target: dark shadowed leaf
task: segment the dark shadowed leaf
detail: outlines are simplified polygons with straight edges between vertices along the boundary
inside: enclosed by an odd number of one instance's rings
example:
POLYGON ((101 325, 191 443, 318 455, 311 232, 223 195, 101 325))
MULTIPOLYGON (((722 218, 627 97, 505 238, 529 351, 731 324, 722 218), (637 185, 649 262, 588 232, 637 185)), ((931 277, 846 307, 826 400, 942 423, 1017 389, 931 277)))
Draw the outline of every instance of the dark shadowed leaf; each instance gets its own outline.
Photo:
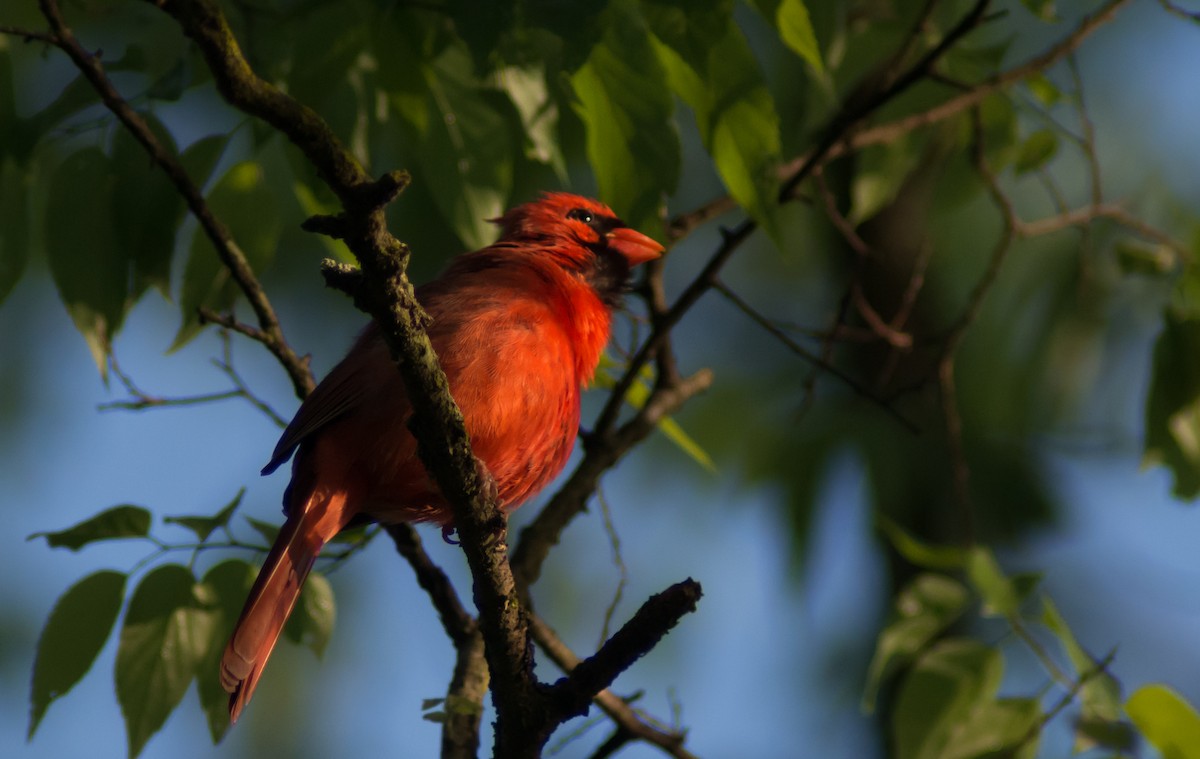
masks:
POLYGON ((336 608, 333 591, 327 578, 323 575, 312 573, 307 579, 295 608, 285 625, 284 634, 289 640, 308 647, 320 658, 331 638, 336 616, 336 608))
MULTIPOLYGON (((176 231, 183 218, 185 207, 184 200, 162 169, 153 163, 145 148, 133 138, 128 129, 116 130, 113 145, 113 164, 116 175, 113 194, 111 198, 117 243, 128 250, 132 263, 132 297, 136 299, 148 285, 157 288, 165 297, 169 297, 171 263, 176 231)), ((146 119, 162 146, 170 153, 175 153, 174 140, 157 119, 147 115, 146 119)))
POLYGON ((1146 401, 1144 459, 1146 463, 1165 466, 1172 472, 1174 479, 1173 493, 1180 498, 1191 499, 1200 494, 1200 319, 1180 315, 1169 308, 1164 314, 1164 327, 1156 341, 1153 354, 1151 383, 1146 401))
POLYGON ((104 540, 144 536, 148 534, 151 522, 151 514, 146 508, 126 504, 116 506, 106 510, 65 530, 50 532, 40 532, 29 535, 28 540, 43 536, 50 547, 64 547, 77 551, 88 543, 104 540))
POLYGON ((664 196, 676 188, 680 171, 681 151, 677 132, 671 120, 674 108, 665 73, 652 47, 648 31, 630 0, 614 0, 602 17, 606 32, 581 68, 570 79, 577 100, 573 106, 587 129, 586 148, 589 162, 595 172, 599 195, 630 225, 653 235, 662 233, 659 213, 664 196))
POLYGON ((209 646, 216 617, 198 595, 198 587, 190 570, 180 565, 169 564, 158 567, 145 576, 132 595, 121 632, 114 673, 117 697, 125 720, 131 759, 139 754, 151 736, 159 730, 182 698, 209 646))
POLYGON ((226 134, 219 134, 202 138, 193 143, 182 153, 180 160, 191 181, 199 188, 204 188, 228 144, 230 135, 226 134))
POLYGON ((216 514, 210 517, 198 516, 181 516, 177 517, 171 516, 164 517, 164 522, 170 524, 176 524, 191 530, 195 533, 199 541, 206 541, 213 531, 228 524, 234 512, 239 505, 245 492, 245 488, 241 488, 233 499, 216 514))
POLYGON ((222 562, 208 569, 201 583, 201 597, 214 618, 204 656, 199 661, 196 672, 198 694, 214 743, 220 741, 229 727, 228 705, 229 697, 219 682, 219 664, 230 635, 243 607, 257 572, 256 568, 244 561, 235 559, 222 562))
POLYGON ((965 608, 969 598, 966 588, 954 579, 940 574, 924 573, 913 579, 897 596, 891 619, 879 636, 873 658, 870 665, 862 703, 864 710, 873 711, 880 688, 888 677, 900 667, 910 661, 931 641, 959 617, 965 608))
POLYGON ((246 521, 261 535, 268 545, 273 544, 278 535, 280 528, 279 526, 271 523, 248 516, 245 516, 246 521))
POLYGON ((11 160, 0 157, 0 303, 1 305, 24 273, 29 256, 29 215, 28 200, 30 188, 28 175, 11 160))
MULTIPOLYGON (((241 248, 252 268, 257 272, 263 271, 273 258, 282 226, 274 193, 268 188, 263 170, 258 163, 248 161, 233 166, 213 188, 207 198, 210 209, 228 228, 236 244, 241 248)), ((192 339, 201 329, 197 309, 204 307, 217 312, 228 310, 233 304, 239 292, 226 267, 220 262, 213 244, 202 229, 197 229, 191 245, 184 275, 180 301, 182 323, 170 348, 177 349, 192 339)))
POLYGON ((75 584, 60 597, 46 622, 39 639, 31 682, 29 738, 33 736, 49 705, 56 699, 66 694, 89 670, 110 634, 119 612, 123 598, 126 575, 115 571, 100 571, 86 577, 75 584))
POLYGON ((49 266, 61 298, 77 328, 83 335, 101 374, 105 376, 112 339, 120 328, 129 302, 128 276, 131 252, 120 245, 110 203, 116 188, 116 173, 107 156, 98 148, 87 148, 71 155, 58 166, 51 179, 45 218, 44 237, 49 266))

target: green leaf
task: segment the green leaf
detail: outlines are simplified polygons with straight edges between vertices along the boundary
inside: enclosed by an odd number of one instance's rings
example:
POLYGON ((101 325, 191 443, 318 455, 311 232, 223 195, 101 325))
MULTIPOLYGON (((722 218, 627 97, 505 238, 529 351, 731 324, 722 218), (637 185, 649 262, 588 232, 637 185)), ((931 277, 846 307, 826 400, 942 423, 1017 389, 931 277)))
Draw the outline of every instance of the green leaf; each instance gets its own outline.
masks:
MULTIPOLYGON (((656 424, 657 428, 686 454, 709 472, 716 473, 717 469, 711 457, 704 448, 689 435, 673 418, 664 416, 656 424)), ((624 400, 634 408, 640 410, 648 400, 651 392, 649 387, 650 369, 646 366, 636 382, 631 385, 625 396, 624 400)), ((593 386, 612 390, 616 385, 616 380, 609 371, 616 364, 606 355, 602 355, 600 366, 593 378, 593 386)))
POLYGON ((336 616, 336 607, 332 588, 327 578, 323 575, 313 573, 308 577, 296 606, 285 625, 284 634, 290 641, 307 646, 320 658, 331 638, 336 616))
POLYGON ((273 544, 278 536, 280 530, 280 526, 248 516, 245 516, 246 521, 261 535, 268 545, 273 544))
POLYGON ((65 695, 89 670, 110 634, 119 612, 123 598, 126 575, 113 571, 100 571, 86 577, 67 590, 56 603, 41 633, 34 662, 30 698, 30 721, 27 737, 31 739, 50 704, 56 699, 65 695))
MULTIPOLYGON (((148 286, 156 287, 165 297, 170 298, 170 278, 176 231, 183 218, 186 208, 183 198, 162 169, 153 163, 144 147, 134 139, 128 129, 118 129, 114 138, 112 159, 115 172, 114 193, 111 198, 117 243, 130 252, 133 276, 131 297, 135 299, 148 286)), ((152 116, 144 116, 164 149, 175 153, 174 141, 169 132, 152 116)))
POLYGON ((107 360, 113 338, 120 328, 129 304, 128 278, 131 252, 120 244, 114 221, 111 202, 116 189, 116 173, 107 156, 99 148, 87 148, 71 155, 60 164, 51 177, 45 217, 44 237, 50 270, 62 300, 78 330, 82 333, 102 376, 106 376, 107 360))
POLYGON ((807 8, 803 0, 782 0, 776 11, 776 22, 781 38, 786 46, 801 57, 818 76, 824 76, 825 72, 820 50, 807 8))
POLYGON ((214 743, 220 741, 229 727, 228 705, 229 697, 220 684, 219 674, 220 660, 257 574, 257 568, 242 560, 230 559, 215 565, 206 572, 202 581, 200 595, 214 618, 204 655, 199 661, 196 672, 198 694, 214 743))
POLYGON ((117 697, 125 720, 131 759, 139 754, 151 736, 159 730, 180 701, 208 650, 216 618, 200 599, 196 582, 191 572, 182 565, 168 564, 154 569, 144 577, 131 598, 121 632, 114 673, 117 697))
POLYGON ((1194 499, 1200 492, 1200 317, 1181 316, 1169 308, 1164 314, 1164 327, 1155 343, 1152 362, 1152 375, 1146 403, 1144 463, 1163 465, 1170 469, 1174 477, 1173 494, 1181 499, 1194 499))
POLYGON ((922 542, 910 535, 894 521, 884 515, 878 515, 878 525, 888 538, 890 543, 907 561, 921 568, 943 570, 953 570, 962 568, 966 565, 968 554, 964 549, 950 546, 933 546, 922 542))
POLYGON ((892 203, 904 187, 911 173, 919 167, 921 148, 916 137, 906 135, 887 144, 870 147, 860 153, 858 167, 851 182, 851 203, 848 219, 856 224, 867 220, 892 203))
POLYGON ((960 583, 944 575, 925 573, 914 578, 897 596, 891 619, 886 627, 881 631, 869 669, 861 708, 868 712, 873 711, 879 691, 886 679, 899 668, 913 659, 917 653, 958 618, 966 607, 969 597, 966 588, 960 583))
POLYGON ((1059 21, 1055 0, 1022 0, 1022 4, 1037 18, 1042 21, 1051 23, 1059 21))
POLYGON ((230 134, 218 134, 202 138, 191 144, 180 156, 180 160, 191 181, 199 188, 203 188, 210 178, 212 173, 227 147, 230 138, 230 134))
POLYGON ((77 552, 86 544, 97 541, 133 537, 142 537, 148 535, 151 522, 151 514, 146 508, 126 504, 116 506, 106 510, 67 529, 54 532, 40 532, 31 534, 26 540, 44 537, 50 547, 65 547, 77 552))
POLYGON ((551 96, 547 85, 544 67, 540 65, 510 66, 496 72, 497 84, 509 97, 520 116, 524 138, 526 158, 550 166, 563 184, 567 183, 567 169, 558 135, 559 112, 556 100, 551 96))
POLYGON ((210 517, 200 516, 164 516, 164 522, 170 524, 176 524, 194 532, 200 542, 206 541, 212 532, 227 525, 234 512, 240 504, 245 491, 244 486, 238 492, 233 499, 216 514, 210 517))
MULTIPOLYGON (((275 196, 268 186, 261 166, 252 160, 234 165, 208 194, 207 202, 211 210, 226 226, 256 272, 262 272, 273 260, 282 225, 275 196)), ((197 310, 202 307, 218 312, 231 308, 239 292, 226 267, 220 262, 215 249, 203 229, 196 229, 184 274, 180 303, 182 322, 170 349, 176 350, 191 340, 201 329, 197 310)))
POLYGON ((1025 79, 1024 83, 1031 93, 1043 106, 1050 107, 1055 105, 1062 100, 1063 95, 1060 89, 1047 77, 1043 73, 1038 73, 1025 79))
POLYGON ((13 289, 24 273, 29 256, 30 239, 28 198, 30 194, 30 176, 10 160, 0 158, 0 305, 13 289))
POLYGON ((1150 684, 1142 687, 1132 694, 1124 707, 1135 724, 1148 741, 1161 753, 1164 759, 1200 759, 1200 716, 1186 700, 1168 687, 1158 684, 1150 684))
POLYGON ((976 705, 965 719, 951 729, 947 742, 936 756, 942 759, 980 759, 1003 756, 1007 759, 1033 759, 1037 753, 1042 714, 1038 700, 1033 698, 1011 698, 985 701, 976 705))
POLYGON ((1054 131, 1047 129, 1035 131, 1021 145, 1014 163, 1014 171, 1019 175, 1039 169, 1051 160, 1057 152, 1059 143, 1058 136, 1054 131))
POLYGON ((1178 270, 1181 265, 1180 257, 1172 246, 1147 242, 1131 237, 1122 237, 1114 243, 1114 253, 1123 273, 1131 275, 1144 275, 1154 277, 1162 277, 1178 270))
POLYGON ((613 0, 600 19, 605 33, 570 81, 576 97, 574 108, 586 128, 586 152, 597 182, 598 194, 628 224, 651 234, 662 233, 660 213, 664 196, 674 191, 680 174, 681 156, 680 140, 672 122, 674 107, 664 70, 655 53, 648 32, 631 0, 613 0))
POLYGON ((991 551, 983 547, 974 547, 968 553, 967 576, 983 602, 983 616, 995 616, 1012 617, 1018 615, 1020 598, 1008 577, 1004 574, 991 551))
POLYGON ((780 158, 779 119, 758 63, 732 15, 732 0, 708 0, 704 3, 644 0, 643 9, 655 39, 654 49, 665 71, 669 85, 694 111, 701 137, 725 185, 733 198, 770 234, 777 239, 778 177, 776 171, 780 158))
POLYGON ((917 660, 898 690, 891 720, 891 732, 897 759, 941 759, 961 755, 948 752, 964 726, 970 722, 974 712, 989 701, 999 686, 1003 672, 1003 661, 999 651, 972 639, 947 639, 937 643, 917 660))
POLYGON ((1076 677, 1088 676, 1088 681, 1082 686, 1079 698, 1082 708, 1082 719, 1093 722, 1117 723, 1121 718, 1120 684, 1106 672, 1097 674, 1095 670, 1099 664, 1079 643, 1054 603, 1047 597, 1043 597, 1041 622, 1059 639, 1073 667, 1076 677))

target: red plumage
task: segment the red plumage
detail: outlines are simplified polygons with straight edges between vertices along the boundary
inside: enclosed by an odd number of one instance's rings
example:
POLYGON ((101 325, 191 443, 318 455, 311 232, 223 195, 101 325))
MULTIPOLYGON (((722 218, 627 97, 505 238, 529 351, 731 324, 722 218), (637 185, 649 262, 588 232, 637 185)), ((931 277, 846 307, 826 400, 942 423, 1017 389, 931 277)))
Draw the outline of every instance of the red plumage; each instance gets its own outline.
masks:
MULTIPOLYGON (((495 478, 502 507, 509 512, 544 487, 565 467, 578 429, 581 390, 591 378, 610 335, 611 311, 628 280, 630 268, 661 254, 661 245, 622 224, 605 204, 576 195, 554 193, 514 209, 496 220, 503 231, 495 244, 457 257, 439 278, 417 289, 417 298, 432 318, 429 335, 463 416, 475 452, 495 478)), ((230 694, 230 717, 235 722, 253 693, 264 666, 320 549, 359 513, 384 523, 428 521, 448 526, 453 516, 416 454, 416 443, 406 425, 411 410, 401 378, 373 322, 344 358, 316 388, 284 432, 264 473, 271 473, 295 452, 291 482, 285 495, 287 519, 253 587, 221 662, 221 683, 230 694)))

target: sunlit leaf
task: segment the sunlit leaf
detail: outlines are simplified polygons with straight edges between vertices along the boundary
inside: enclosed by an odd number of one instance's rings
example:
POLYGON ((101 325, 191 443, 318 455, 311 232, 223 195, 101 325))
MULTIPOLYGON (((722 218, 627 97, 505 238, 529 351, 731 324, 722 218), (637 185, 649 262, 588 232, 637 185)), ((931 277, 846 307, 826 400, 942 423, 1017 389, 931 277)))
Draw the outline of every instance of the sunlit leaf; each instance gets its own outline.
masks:
POLYGON ((952 546, 934 546, 923 542, 912 536, 896 523, 884 515, 879 515, 877 519, 880 527, 898 553, 914 565, 927 569, 948 570, 958 569, 965 566, 968 555, 966 550, 952 546))
POLYGON ((1024 84, 1038 101, 1044 106, 1049 107, 1058 103, 1063 97, 1061 90, 1047 77, 1043 74, 1039 73, 1025 79, 1024 84))
POLYGON ((655 40, 654 49, 667 74, 668 85, 693 109, 700 134, 729 193, 771 236, 778 236, 776 218, 778 187, 777 167, 780 157, 779 121, 772 98, 748 42, 732 18, 733 3, 729 0, 709 0, 703 3, 673 2, 669 0, 646 0, 642 6, 655 40))
POLYGON ((483 247, 494 239, 497 228, 487 220, 500 216, 505 209, 512 188, 515 144, 508 116, 501 108, 502 96, 477 84, 473 78, 471 62, 467 53, 461 46, 450 46, 433 61, 422 61, 418 63, 425 90, 417 96, 400 93, 393 96, 393 105, 415 130, 424 147, 415 156, 436 205, 468 249, 483 247))
POLYGON ((776 23, 782 40, 790 49, 804 59, 817 75, 824 75, 824 67, 820 50, 807 8, 803 0, 781 0, 776 11, 776 23))
POLYGON ((599 194, 628 224, 655 236, 661 228, 660 212, 664 196, 675 189, 680 172, 681 152, 678 135, 672 122, 674 107, 664 72, 652 47, 649 34, 631 0, 613 0, 603 15, 605 32, 582 67, 570 78, 577 99, 573 106, 587 129, 586 151, 596 177, 599 194))
POLYGON ((33 736, 49 705, 56 699, 66 695, 91 667, 110 634, 119 612, 123 598, 126 575, 113 571, 100 571, 85 577, 66 591, 55 604, 39 638, 31 683, 29 738, 33 736))
POLYGON ((75 552, 91 542, 104 540, 147 536, 151 523, 151 514, 146 508, 125 504, 113 507, 64 530, 52 532, 39 532, 31 534, 28 539, 44 537, 50 547, 66 547, 75 552))
POLYGON ((198 597, 196 583, 190 571, 182 565, 161 565, 146 575, 132 595, 121 631, 114 672, 117 697, 125 720, 131 759, 139 754, 151 736, 159 730, 182 698, 209 646, 215 617, 198 597))
POLYGON ((1151 684, 1140 688, 1132 694, 1124 707, 1146 740, 1158 750, 1165 759, 1200 759, 1200 717, 1193 706, 1177 693, 1165 685, 1151 684))
POLYGON ((164 516, 164 523, 175 524, 186 528, 195 533, 199 541, 204 542, 217 529, 226 526, 239 505, 245 492, 245 488, 241 488, 232 500, 213 516, 164 516))
POLYGON ((968 602, 969 596, 965 587, 954 579, 940 574, 924 573, 913 579, 897 596, 890 621, 880 633, 869 669, 862 704, 864 711, 873 711, 880 688, 892 673, 911 660, 940 633, 960 617, 968 602))
POLYGON ((565 184, 567 180, 566 164, 557 132, 559 117, 557 102, 550 96, 543 68, 539 66, 511 66, 498 71, 496 76, 499 87, 507 93, 520 115, 524 136, 526 157, 550 166, 561 181, 565 184))

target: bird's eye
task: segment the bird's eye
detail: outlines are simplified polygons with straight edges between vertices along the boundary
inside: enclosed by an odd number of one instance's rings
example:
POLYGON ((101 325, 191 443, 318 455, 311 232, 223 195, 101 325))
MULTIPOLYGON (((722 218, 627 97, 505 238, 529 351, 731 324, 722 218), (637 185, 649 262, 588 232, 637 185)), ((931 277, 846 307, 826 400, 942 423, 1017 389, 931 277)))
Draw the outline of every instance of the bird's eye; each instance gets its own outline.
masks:
POLYGON ((581 208, 577 208, 567 212, 567 218, 578 220, 586 224, 591 225, 594 220, 593 214, 588 210, 581 208))

